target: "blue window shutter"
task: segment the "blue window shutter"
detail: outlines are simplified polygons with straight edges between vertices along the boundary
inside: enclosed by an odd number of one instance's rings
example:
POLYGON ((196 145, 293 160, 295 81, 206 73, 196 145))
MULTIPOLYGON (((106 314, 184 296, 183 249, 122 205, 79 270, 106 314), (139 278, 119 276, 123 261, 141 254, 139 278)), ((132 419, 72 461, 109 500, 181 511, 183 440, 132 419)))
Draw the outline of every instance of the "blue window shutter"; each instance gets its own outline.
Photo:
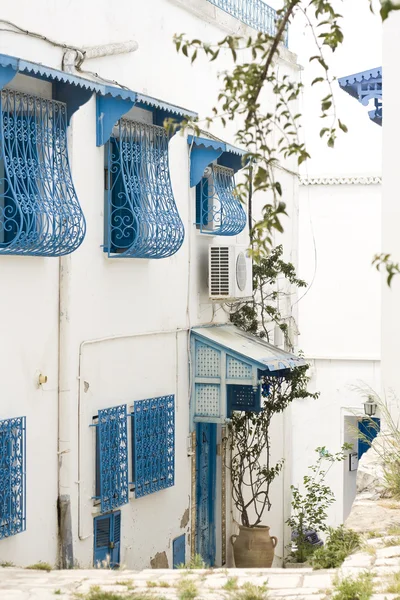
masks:
POLYGON ((127 415, 126 404, 111 408, 100 410, 98 414, 98 441, 100 470, 100 489, 101 511, 106 512, 118 507, 128 502, 129 498, 128 493, 128 462, 127 415))
POLYGON ((110 566, 114 567, 119 566, 120 562, 120 550, 121 528, 121 515, 120 511, 113 513, 113 525, 112 546, 113 546, 111 554, 111 564, 110 566))
POLYGON ((131 445, 132 453, 131 451, 132 457, 132 483, 135 484, 136 480, 135 464, 136 462, 135 441, 135 416, 133 412, 131 415, 131 445))
POLYGON ((100 471, 100 455, 99 432, 99 427, 97 426, 95 427, 96 443, 96 451, 95 478, 95 495, 96 499, 100 499, 101 497, 100 471))
POLYGON ((26 529, 26 507, 25 488, 26 470, 25 466, 26 454, 26 417, 0 420, 0 532, 0 539, 20 533, 26 529))
POLYGON ((119 511, 103 516, 96 517, 94 520, 94 567, 109 567, 113 568, 119 566, 120 562, 120 548, 121 526, 121 513, 119 511))
POLYGON ((197 184, 196 189, 196 225, 207 226, 208 224, 208 213, 209 189, 208 178, 203 177, 199 184, 197 184))
POLYGON ((111 537, 112 515, 107 515, 103 516, 97 517, 94 520, 94 567, 100 567, 106 565, 108 562, 110 554, 111 537))
POLYGON ((175 570, 179 566, 185 564, 185 554, 186 538, 185 534, 173 539, 173 567, 175 570))
POLYGON ((134 419, 135 423, 134 430, 135 494, 136 498, 170 487, 174 485, 175 450, 175 418, 174 395, 171 395, 134 402, 134 419))

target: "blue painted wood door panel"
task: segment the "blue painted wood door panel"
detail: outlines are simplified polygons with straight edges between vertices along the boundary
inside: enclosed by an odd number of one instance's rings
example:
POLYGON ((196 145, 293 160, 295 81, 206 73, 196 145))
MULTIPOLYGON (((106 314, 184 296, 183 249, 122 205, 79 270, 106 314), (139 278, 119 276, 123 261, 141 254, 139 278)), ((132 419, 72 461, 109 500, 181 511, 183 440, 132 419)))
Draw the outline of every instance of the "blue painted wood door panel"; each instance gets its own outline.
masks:
POLYGON ((198 423, 196 427, 196 553, 200 554, 207 565, 214 566, 215 562, 215 499, 216 477, 216 441, 217 425, 212 423, 198 423))
POLYGON ((358 432, 364 437, 358 439, 358 459, 360 460, 361 456, 369 449, 372 441, 376 437, 380 430, 380 419, 371 417, 372 418, 364 419, 358 422, 358 432))

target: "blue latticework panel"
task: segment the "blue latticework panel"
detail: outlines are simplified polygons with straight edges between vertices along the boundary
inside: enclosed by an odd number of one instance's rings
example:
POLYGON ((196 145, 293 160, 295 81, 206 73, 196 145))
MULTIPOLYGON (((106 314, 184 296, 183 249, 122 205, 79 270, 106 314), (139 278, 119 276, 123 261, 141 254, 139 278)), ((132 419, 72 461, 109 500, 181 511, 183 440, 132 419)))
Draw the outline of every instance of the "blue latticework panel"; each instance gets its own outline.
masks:
POLYGON ((252 366, 249 364, 227 355, 227 360, 226 375, 228 379, 252 379, 252 366))
MULTIPOLYGON (((242 22, 260 32, 275 36, 277 29, 276 25, 277 19, 277 14, 275 10, 269 6, 262 0, 209 0, 210 3, 216 6, 242 22)), ((288 37, 286 32, 284 43, 286 47, 288 44, 288 37)))
POLYGON ((175 254, 182 245, 184 237, 184 228, 175 203, 170 178, 168 156, 168 137, 165 128, 124 119, 120 119, 118 128, 118 132, 111 140, 108 146, 107 209, 107 226, 105 248, 111 257, 162 258, 175 254))
POLYGON ((169 395, 135 402, 133 416, 134 420, 133 437, 135 469, 135 497, 141 497, 174 485, 175 451, 175 418, 174 395, 169 395))
POLYGON ((195 386, 195 416, 204 417, 220 417, 221 413, 220 402, 220 384, 196 383, 195 386))
POLYGON ((0 421, 0 539, 20 533, 26 529, 25 470, 26 442, 25 444, 26 426, 25 416, 0 421))
POLYGON ((227 412, 229 416, 232 411, 249 411, 260 412, 260 391, 259 387, 255 392, 251 385, 227 385, 227 405, 228 409, 227 412))
POLYGON ((109 409, 99 410, 97 427, 98 427, 100 491, 101 508, 101 512, 106 512, 118 507, 128 502, 128 455, 127 432, 127 414, 126 405, 120 405, 109 409))
POLYGON ((238 234, 246 227, 246 214, 236 192, 233 170, 219 165, 213 165, 211 168, 211 173, 210 177, 203 177, 199 185, 196 198, 197 204, 196 213, 197 223, 200 227, 200 232, 208 234, 226 236, 233 236, 238 234))
POLYGON ((204 377, 217 378, 221 377, 221 353, 213 348, 196 340, 195 345, 195 377, 204 377))
POLYGON ((69 167, 67 147, 67 109, 65 104, 9 90, 2 90, 0 94, 0 254, 34 255, 39 256, 61 256, 72 252, 77 249, 84 239, 85 231, 85 220, 75 192, 69 167))

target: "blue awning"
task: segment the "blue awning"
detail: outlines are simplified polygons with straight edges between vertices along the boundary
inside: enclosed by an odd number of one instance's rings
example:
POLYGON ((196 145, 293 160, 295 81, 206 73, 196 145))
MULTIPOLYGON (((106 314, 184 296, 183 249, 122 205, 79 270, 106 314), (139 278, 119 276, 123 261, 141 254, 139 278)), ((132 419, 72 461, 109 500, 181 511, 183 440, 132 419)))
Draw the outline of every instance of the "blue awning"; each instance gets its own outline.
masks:
POLYGON ((185 116, 191 118, 197 116, 197 113, 125 88, 100 83, 56 69, 4 54, 0 54, 0 89, 9 84, 18 73, 39 79, 49 81, 54 84, 54 99, 66 102, 67 108, 68 122, 75 111, 89 100, 92 94, 96 93, 98 97, 105 98, 111 107, 111 111, 115 112, 115 107, 118 103, 118 113, 123 110, 121 116, 127 112, 134 105, 150 110, 159 110, 163 112, 162 116, 180 117, 185 116))
POLYGON ((339 78, 338 80, 340 87, 350 95, 358 100, 364 106, 368 106, 371 99, 374 101, 375 108, 369 112, 370 120, 382 126, 382 67, 376 68, 339 78))
POLYGON ((307 365, 306 361, 302 358, 278 348, 270 344, 263 339, 246 332, 233 325, 220 325, 192 328, 192 335, 215 347, 221 348, 263 371, 267 370, 272 372, 307 365))
POLYGON ((201 181, 205 168, 218 158, 218 164, 232 169, 236 172, 243 167, 242 158, 246 153, 245 151, 222 141, 218 140, 189 135, 187 140, 190 147, 190 186, 194 187, 201 181))

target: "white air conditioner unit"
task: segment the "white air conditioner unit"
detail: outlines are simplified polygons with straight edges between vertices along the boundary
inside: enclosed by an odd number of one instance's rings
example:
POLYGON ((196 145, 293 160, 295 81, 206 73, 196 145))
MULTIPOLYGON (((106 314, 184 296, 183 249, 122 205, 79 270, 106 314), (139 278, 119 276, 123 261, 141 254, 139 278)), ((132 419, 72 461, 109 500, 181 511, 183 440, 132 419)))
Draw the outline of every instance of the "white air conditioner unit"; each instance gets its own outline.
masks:
POLYGON ((253 292, 252 261, 248 254, 246 245, 209 245, 209 295, 212 300, 233 300, 246 298, 250 298, 253 292))

